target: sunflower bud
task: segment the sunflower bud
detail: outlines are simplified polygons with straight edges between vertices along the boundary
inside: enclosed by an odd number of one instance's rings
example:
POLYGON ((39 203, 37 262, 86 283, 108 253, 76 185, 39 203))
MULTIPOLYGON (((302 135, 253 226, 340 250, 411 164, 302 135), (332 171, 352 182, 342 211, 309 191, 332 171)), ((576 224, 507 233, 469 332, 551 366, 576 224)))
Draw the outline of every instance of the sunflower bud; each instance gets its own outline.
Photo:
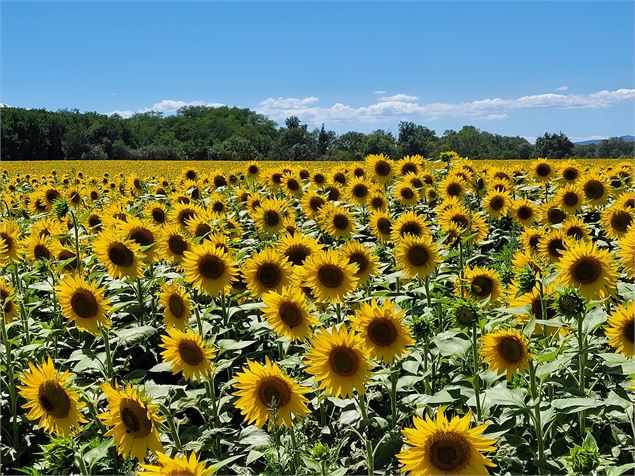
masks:
POLYGON ((54 203, 54 209, 56 214, 59 219, 63 218, 67 214, 69 210, 69 206, 67 201, 61 198, 58 198, 54 203))
POLYGON ((576 444, 570 450, 567 460, 572 471, 577 474, 590 474, 595 470, 599 463, 599 453, 597 447, 592 445, 585 440, 581 446, 576 444))
POLYGON ((536 283, 536 276, 534 271, 528 264, 519 272, 517 277, 519 288, 523 293, 531 292, 534 287, 536 283))
POLYGON ((475 301, 464 299, 460 299, 454 303, 450 311, 450 314, 453 320, 460 326, 468 327, 477 320, 479 316, 479 308, 475 301))
POLYGON ((325 461, 329 459, 331 451, 329 447, 321 442, 317 442, 311 450, 311 458, 316 461, 325 461))
POLYGON ((556 303, 557 309, 559 313, 566 317, 575 317, 585 312, 585 301, 577 290, 573 288, 570 288, 560 293, 556 303))
POLYGON ((425 339, 430 336, 433 329, 433 325, 432 318, 428 316, 420 315, 422 316, 415 316, 413 319, 412 330, 417 340, 425 339))

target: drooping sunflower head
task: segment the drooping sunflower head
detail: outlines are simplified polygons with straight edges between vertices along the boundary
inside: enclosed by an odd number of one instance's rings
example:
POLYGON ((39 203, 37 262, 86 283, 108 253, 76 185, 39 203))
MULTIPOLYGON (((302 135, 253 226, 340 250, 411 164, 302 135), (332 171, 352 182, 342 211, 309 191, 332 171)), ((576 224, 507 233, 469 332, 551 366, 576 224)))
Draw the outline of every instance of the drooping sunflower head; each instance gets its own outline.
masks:
POLYGON ((158 405, 151 403, 148 398, 141 394, 130 384, 122 388, 105 383, 101 387, 107 398, 108 410, 98 416, 107 427, 111 427, 105 435, 107 437, 114 437, 118 453, 128 458, 135 458, 143 462, 148 450, 156 453, 163 451, 163 446, 160 441, 158 428, 158 424, 163 418, 157 414, 158 405))
POLYGON ((589 299, 596 299, 605 297, 614 291, 616 276, 614 260, 607 249, 599 249, 595 243, 582 241, 574 244, 565 251, 558 264, 559 281, 563 286, 577 288, 583 296, 589 299))
POLYGON ((106 269, 111 276, 115 278, 124 278, 137 279, 143 275, 145 254, 141 252, 139 244, 134 241, 125 238, 119 233, 113 230, 103 230, 94 242, 93 250, 98 260, 106 269))
POLYGON ((282 370, 277 364, 271 362, 267 356, 264 365, 250 359, 243 369, 235 375, 234 394, 238 399, 234 404, 241 412, 248 424, 253 423, 259 427, 264 426, 267 421, 277 426, 293 427, 293 420, 304 418, 309 412, 307 405, 308 400, 304 395, 312 389, 299 385, 282 370))
POLYGON ((513 330, 501 330, 483 336, 481 342, 481 348, 480 352, 483 358, 484 362, 488 363, 490 370, 497 372, 499 375, 506 372, 507 380, 511 380, 513 374, 517 371, 521 373, 529 366, 529 360, 533 359, 533 355, 529 353, 529 345, 527 339, 521 332, 513 330))
POLYGON ((191 251, 185 251, 182 263, 185 279, 201 291, 210 296, 218 296, 225 290, 229 288, 230 283, 236 272, 234 258, 208 239, 201 243, 192 247, 191 251))
POLYGON ((80 424, 87 422, 80 412, 85 404, 79 400, 79 394, 71 389, 67 381, 73 375, 68 372, 61 372, 55 368, 52 360, 49 358, 36 365, 29 361, 29 369, 20 379, 22 386, 18 386, 20 395, 28 401, 22 407, 28 410, 27 419, 38 421, 40 427, 49 433, 61 436, 70 436, 75 432, 80 430, 80 424))
POLYGON ((191 330, 183 331, 177 328, 171 327, 166 330, 167 334, 162 336, 162 344, 159 346, 166 350, 161 353, 163 360, 171 364, 173 374, 177 374, 181 372, 185 380, 191 380, 200 381, 208 378, 213 369, 212 360, 215 354, 213 350, 204 343, 201 335, 197 332, 191 330))
POLYGON ((313 254, 307 258, 303 266, 299 272, 299 277, 301 281, 301 286, 307 286, 311 291, 313 296, 320 302, 342 302, 346 295, 351 292, 357 287, 358 279, 355 274, 358 270, 357 265, 349 262, 337 251, 329 249, 313 254))
POLYGON ((496 271, 491 269, 476 266, 465 269, 465 289, 467 293, 472 299, 479 300, 489 299, 489 302, 493 303, 497 300, 501 292, 501 282, 500 277, 496 271))
POLYGON ((432 241, 431 236, 427 235, 417 236, 407 235, 396 243, 394 252, 397 265, 404 273, 408 278, 425 277, 432 273, 441 262, 438 247, 432 241))
POLYGON ((370 357, 390 365, 407 351, 407 347, 415 345, 410 330, 403 321, 404 310, 396 310, 394 303, 386 299, 381 306, 374 300, 368 303, 363 303, 351 320, 353 327, 363 338, 370 357))
POLYGON ((623 304, 614 311, 610 316, 607 323, 606 334, 608 338, 608 344, 618 352, 630 357, 635 356, 635 302, 631 302, 623 304))
POLYGON ((93 283, 89 283, 82 277, 68 274, 64 279, 59 281, 55 291, 62 311, 62 315, 68 320, 75 323, 76 327, 81 331, 88 332, 94 335, 98 333, 100 327, 110 328, 111 323, 107 315, 112 309, 108 302, 104 297, 104 289, 98 287, 93 283))
POLYGON ((136 473, 140 476, 210 476, 216 471, 214 467, 208 466, 202 461, 201 462, 195 453, 191 452, 189 457, 178 455, 172 458, 161 452, 157 452, 157 464, 140 464, 141 470, 136 473))
POLYGON ((286 257, 274 249, 268 248, 257 253, 246 260, 243 264, 243 272, 247 282, 247 286, 253 295, 259 296, 266 292, 274 290, 279 291, 290 282, 292 271, 292 266, 286 257))
POLYGON ((312 327, 318 323, 317 319, 312 315, 306 301, 305 296, 301 290, 295 287, 288 286, 284 286, 281 292, 270 291, 261 296, 266 307, 263 310, 263 316, 272 327, 276 334, 292 340, 300 341, 309 337, 312 333, 312 327))
POLYGON ((169 261, 175 264, 181 263, 185 255, 185 253, 191 249, 191 245, 189 239, 183 232, 183 228, 175 224, 167 224, 160 230, 157 244, 158 252, 160 257, 169 261))
POLYGON ((166 327, 175 327, 184 331, 186 327, 192 311, 192 303, 184 287, 178 284, 166 282, 162 284, 161 291, 159 295, 159 303, 164 307, 163 318, 166 327))
POLYGON ((494 467, 497 466, 482 453, 495 451, 495 440, 481 436, 488 425, 484 424, 470 429, 470 423, 472 416, 471 410, 463 417, 455 416, 449 422, 444 413, 444 409, 439 407, 435 421, 427 413, 424 419, 417 417, 413 419, 414 428, 406 428, 402 430, 408 448, 400 452, 397 457, 403 466, 402 471, 420 475, 460 475, 489 474, 485 466, 494 467))
POLYGON ((370 366, 364 342, 361 336, 353 331, 349 332, 343 324, 338 327, 321 331, 315 334, 311 342, 311 347, 307 352, 304 359, 307 366, 307 371, 319 383, 319 387, 331 396, 346 398, 352 397, 356 389, 359 394, 365 394, 365 384, 370 376, 370 366))
POLYGON ((354 240, 352 240, 340 249, 340 252, 345 259, 347 259, 349 263, 357 265, 357 271, 355 275, 358 279, 358 285, 362 285, 369 281, 377 272, 379 266, 377 257, 370 249, 359 242, 354 240))

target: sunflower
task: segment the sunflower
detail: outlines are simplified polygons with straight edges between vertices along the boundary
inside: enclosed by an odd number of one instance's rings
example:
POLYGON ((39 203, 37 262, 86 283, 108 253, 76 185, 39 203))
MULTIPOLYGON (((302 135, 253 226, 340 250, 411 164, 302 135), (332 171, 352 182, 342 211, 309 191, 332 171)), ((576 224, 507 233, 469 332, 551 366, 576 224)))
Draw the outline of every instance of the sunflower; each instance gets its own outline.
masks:
POLYGON ((190 243, 187 237, 183 234, 182 227, 174 224, 167 224, 160 230, 157 242, 157 250, 160 257, 168 260, 175 264, 181 263, 184 257, 185 253, 191 249, 190 243))
POLYGON ((26 257, 31 261, 45 260, 50 261, 54 260, 61 247, 58 241, 46 236, 40 236, 39 233, 28 237, 22 245, 22 250, 26 257))
POLYGON ((449 174, 439 185, 439 191, 443 197, 448 197, 446 196, 461 198, 466 193, 467 189, 467 184, 463 178, 455 174, 449 174))
POLYGON ((62 315, 68 320, 74 322, 78 329, 96 335, 99 331, 99 327, 110 328, 111 322, 106 316, 112 309, 108 302, 104 297, 104 288, 99 288, 93 283, 88 283, 83 277, 79 276, 67 275, 64 279, 60 281, 56 287, 55 291, 62 310, 62 315))
POLYGON ((370 249, 359 242, 353 240, 349 242, 338 251, 352 264, 356 264, 358 269, 355 275, 358 279, 358 285, 362 285, 369 281, 371 277, 377 273, 378 267, 378 258, 370 249))
POLYGON ((175 327, 179 329, 184 330, 191 315, 192 309, 192 303, 184 287, 180 285, 172 283, 172 284, 166 282, 162 284, 161 291, 159 295, 159 302, 164 307, 163 316, 163 320, 166 327, 175 327))
POLYGON ((566 236, 570 237, 576 240, 587 240, 591 238, 591 234, 588 225, 580 217, 575 216, 569 217, 562 223, 562 230, 566 236))
POLYGON ((552 231, 541 236, 538 246, 538 251, 541 257, 547 261, 552 263, 556 263, 560 261, 567 248, 573 244, 574 240, 566 235, 562 229, 553 229, 552 231))
POLYGON ((573 160, 568 160, 560 165, 560 175, 565 182, 572 183, 576 182, 582 173, 579 166, 577 162, 573 160))
POLYGON ((583 296, 589 299, 603 298, 614 291, 616 278, 615 263, 609 251, 598 249, 595 243, 582 241, 574 244, 566 250, 558 264, 559 281, 564 286, 578 288, 583 296))
POLYGON ((542 183, 547 182, 552 178, 556 171, 554 166, 547 159, 543 158, 539 158, 532 162, 530 166, 532 172, 535 180, 542 183))
POLYGON ((423 217, 411 211, 403 213, 393 222, 391 233, 391 237, 392 241, 396 242, 408 235, 416 237, 428 236, 430 233, 427 223, 423 217))
POLYGON ((171 364, 173 374, 175 375, 182 371, 184 380, 193 380, 198 381, 207 379, 213 369, 212 360, 215 354, 213 350, 205 345, 201 335, 197 332, 191 330, 183 331, 177 328, 172 327, 166 329, 167 335, 162 335, 162 343, 160 347, 165 349, 161 354, 163 361, 171 364))
POLYGON ((527 228, 521 233, 520 240, 523 249, 527 250, 531 252, 538 252, 539 248, 539 244, 544 234, 543 230, 536 228, 527 228))
POLYGON ((191 251, 185 251, 182 263, 185 279, 194 285, 199 290, 212 297, 220 295, 224 290, 228 288, 232 279, 235 275, 237 271, 233 259, 230 255, 210 241, 206 239, 203 243, 193 246, 191 251))
POLYGON ((262 296, 262 300, 265 305, 262 311, 265 318, 277 334, 292 340, 299 341, 306 339, 312 334, 312 327, 318 323, 317 319, 309 312, 304 295, 299 288, 288 286, 284 286, 281 292, 269 291, 262 296))
MULTIPOLYGON (((513 298, 508 306, 511 308, 528 309, 520 312, 515 319, 518 323, 523 325, 530 321, 533 316, 538 320, 549 320, 554 319, 557 315, 553 295, 556 290, 555 286, 549 286, 541 293, 539 285, 535 285, 530 291, 513 298), (543 300, 546 312, 543 316, 543 300)), ((562 327, 546 326, 546 331, 552 334, 557 332, 561 335, 565 335, 567 331, 566 327, 562 327)), ((540 336, 544 334, 543 327, 540 323, 535 323, 534 335, 540 336)), ((515 285, 510 294, 514 295, 515 285)))
POLYGON ((371 232, 375 238, 381 242, 385 242, 390 241, 391 237, 392 229, 392 223, 390 215, 386 212, 382 211, 375 211, 371 213, 369 220, 369 225, 371 232))
POLYGON ((363 205, 367 203, 369 197, 372 190, 370 183, 366 181, 364 177, 355 177, 350 181, 347 189, 349 200, 359 205, 363 205))
POLYGON ((527 199, 524 198, 513 201, 511 208, 511 215, 514 220, 525 227, 530 226, 536 221, 537 217, 537 210, 533 203, 527 199))
POLYGON ((351 320, 353 327, 363 338, 370 357, 389 365, 399 358, 406 352, 406 348, 415 344, 409 328, 403 323, 404 310, 396 311, 393 301, 385 300, 381 308, 374 299, 369 303, 362 303, 355 315, 351 320))
POLYGON ((196 213, 201 213, 202 209, 195 205, 184 204, 180 203, 176 203, 173 208, 170 212, 168 217, 171 223, 176 223, 184 229, 188 226, 188 221, 195 217, 196 213))
POLYGON ((309 191, 302 197, 301 202, 302 209, 307 217, 314 219, 314 220, 318 218, 322 207, 326 204, 326 200, 320 195, 314 191, 309 191))
POLYGON ((561 224, 567 217, 567 215, 563 209, 561 208, 560 204, 552 200, 548 202, 543 203, 540 210, 542 223, 546 226, 552 226, 561 224))
POLYGON ((471 410, 462 418, 455 416, 449 422, 444 413, 444 409, 439 407, 435 422, 427 413, 424 419, 414 416, 413 423, 415 428, 406 428, 402 430, 406 442, 410 447, 397 454, 397 459, 403 464, 402 471, 408 471, 415 475, 465 475, 488 474, 486 466, 495 467, 494 463, 482 454, 495 450, 495 440, 481 436, 489 424, 484 424, 470 429, 470 423, 472 416, 471 410))
POLYGON ((194 452, 190 453, 189 459, 185 456, 177 456, 172 458, 161 452, 157 452, 157 465, 145 464, 139 464, 143 471, 137 471, 137 475, 142 476, 167 476, 171 475, 206 476, 211 476, 216 470, 215 468, 206 466, 204 462, 200 461, 194 452))
POLYGON ((500 192, 492 191, 485 196, 483 200, 484 207, 490 216, 495 219, 503 217, 507 215, 512 204, 511 197, 508 192, 500 192))
POLYGON ((163 418, 157 414, 158 405, 151 403, 146 397, 142 395, 130 384, 120 389, 116 384, 114 388, 108 383, 100 385, 108 400, 108 410, 98 415, 105 425, 112 428, 104 435, 108 437, 113 437, 117 446, 118 453, 128 458, 135 458, 141 461, 145 459, 148 449, 153 452, 163 452, 163 446, 159 438, 158 424, 163 418))
POLYGON ((296 197, 296 198, 301 196, 303 191, 301 183, 295 175, 291 173, 285 173, 282 178, 283 188, 283 192, 288 196, 296 197))
POLYGON ((284 229, 284 217, 288 215, 286 202, 277 198, 268 198, 261 201, 259 206, 250 213, 256 226, 261 232, 274 234, 279 233, 284 229))
POLYGON ((630 357, 635 356, 635 344, 634 340, 635 332, 635 302, 631 301, 618 307, 610 316, 607 322, 608 326, 606 330, 609 345, 614 348, 618 352, 630 357))
POLYGON ((615 201, 613 205, 619 208, 626 208, 635 209, 635 191, 623 192, 615 201))
POLYGON ((586 200, 587 204, 594 207, 601 206, 607 203, 610 194, 610 190, 606 183, 604 178, 596 172, 593 172, 581 182, 582 191, 586 200))
POLYGON ((298 275, 302 286, 308 287, 317 301, 322 302, 342 302, 347 294, 353 291, 356 287, 358 279, 355 275, 357 271, 357 266, 350 263, 336 251, 332 250, 326 250, 311 255, 306 260, 303 267, 299 269, 298 275))
POLYGON ((26 416, 31 420, 39 420, 39 426, 52 435, 70 437, 74 431, 80 431, 80 424, 87 421, 80 412, 85 405, 79 398, 78 393, 70 389, 67 381, 74 375, 69 372, 61 372, 56 369, 50 357, 37 366, 29 361, 29 370, 19 379, 23 385, 18 386, 20 395, 28 401, 22 407, 29 410, 26 416))
POLYGON ((362 336, 352 331, 348 331, 343 324, 338 327, 327 330, 323 330, 314 335, 311 345, 304 358, 307 367, 306 371, 319 383, 319 387, 329 395, 339 398, 349 398, 353 396, 355 389, 360 394, 365 394, 365 384, 370 376, 370 365, 362 336))
POLYGON ((380 190, 374 190, 371 195, 368 201, 368 205, 371 211, 375 212, 380 211, 387 211, 389 203, 384 193, 380 190))
POLYGON ((324 247, 313 238, 308 236, 304 236, 298 233, 294 233, 296 234, 283 236, 277 243, 277 250, 288 259, 293 266, 302 266, 307 257, 320 251, 324 247))
POLYGON ((490 302, 495 302, 501 294, 501 281, 498 273, 494 270, 477 266, 466 269, 464 274, 465 278, 465 288, 468 292, 468 296, 476 300, 482 300, 489 299, 490 302))
POLYGON ((187 229, 192 236, 194 242, 199 242, 205 239, 210 239, 210 235, 217 232, 213 231, 214 223, 218 218, 218 215, 211 211, 207 210, 203 210, 188 220, 187 229))
POLYGON ((570 184, 560 189, 559 189, 556 195, 555 200, 559 207, 561 209, 566 213, 572 215, 580 211, 584 201, 584 196, 581 187, 573 184, 570 184))
POLYGON ((259 296, 271 290, 279 291, 290 282, 292 271, 292 266, 286 257, 273 249, 269 248, 261 251, 247 259, 243 264, 242 270, 246 279, 248 288, 254 296, 259 296))
POLYGON ((624 271, 629 279, 633 279, 635 276, 635 225, 630 227, 627 233, 620 239, 617 253, 624 271))
POLYGON ((365 158, 368 175, 373 181, 382 184, 392 183, 395 173, 395 166, 393 161, 383 154, 371 154, 365 158))
POLYGON ((268 421, 278 426, 292 427, 294 419, 302 419, 310 412, 307 406, 308 401, 304 394, 309 393, 311 389, 298 384, 283 371, 276 363, 273 363, 265 356, 265 365, 249 359, 243 369, 234 376, 236 390, 233 395, 239 398, 234 404, 245 418, 247 424, 253 423, 260 428, 268 421))
POLYGON ((507 376, 507 380, 511 380, 512 376, 517 371, 522 372, 529 366, 529 360, 533 359, 533 355, 529 353, 528 342, 526 338, 521 332, 513 330, 501 330, 496 332, 487 334, 482 337, 481 347, 480 352, 485 362, 489 364, 489 369, 498 373, 499 375, 506 372, 507 376))
POLYGON ((334 239, 338 239, 350 236, 355 231, 356 227, 354 219, 351 216, 346 208, 328 202, 321 210, 319 220, 325 232, 329 234, 334 239))
POLYGON ((432 273, 441 262, 438 248, 429 235, 418 236, 406 235, 404 238, 398 241, 395 247, 395 258, 398 268, 402 270, 408 278, 425 277, 432 273))
POLYGON ((420 196, 417 190, 411 185, 408 183, 402 182, 396 186, 393 192, 393 196, 398 203, 405 206, 410 206, 414 205, 419 202, 420 196))
POLYGON ((143 252, 147 263, 154 261, 157 256, 157 251, 155 242, 157 233, 156 228, 152 225, 143 221, 136 217, 130 217, 126 223, 120 225, 119 229, 121 236, 138 244, 140 248, 143 248, 143 252))
POLYGON ((627 231, 634 221, 633 210, 628 208, 621 208, 614 206, 602 210, 601 217, 601 223, 607 237, 613 240, 617 240, 626 235, 627 231))
POLYGON ((136 242, 122 237, 113 230, 105 230, 99 234, 93 245, 93 250, 99 262, 104 265, 109 274, 115 278, 122 278, 127 277, 134 280, 143 276, 145 255, 140 251, 140 247, 136 242))
POLYGON ((103 223, 100 214, 96 212, 91 212, 86 218, 83 223, 87 231, 92 234, 97 233, 101 231, 103 227, 103 223))
POLYGON ((14 318, 20 314, 19 308, 16 302, 15 290, 12 284, 0 278, 0 310, 5 323, 11 322, 14 318))

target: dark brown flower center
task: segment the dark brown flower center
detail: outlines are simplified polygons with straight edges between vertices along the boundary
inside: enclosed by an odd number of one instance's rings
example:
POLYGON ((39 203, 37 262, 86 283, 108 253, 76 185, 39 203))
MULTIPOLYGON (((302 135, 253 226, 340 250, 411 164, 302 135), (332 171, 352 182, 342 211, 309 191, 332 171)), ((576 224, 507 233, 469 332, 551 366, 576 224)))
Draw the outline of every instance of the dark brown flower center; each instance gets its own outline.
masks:
POLYGON ((195 211, 191 209, 184 209, 179 213, 177 217, 177 221, 182 225, 185 225, 187 221, 194 217, 195 213, 195 211))
POLYGON ((384 235, 390 235, 390 234, 392 230, 392 225, 391 220, 385 217, 382 217, 377 220, 377 230, 384 235))
POLYGON ((358 270, 355 274, 358 276, 364 273, 367 269, 370 263, 365 254, 361 252, 354 252, 349 255, 349 263, 353 264, 357 264, 358 270))
POLYGON ((262 379, 258 385, 258 395, 261 402, 263 404, 267 407, 273 407, 278 408, 286 406, 290 402, 291 396, 291 390, 286 382, 280 378, 275 376, 270 376, 262 379))
POLYGON ((464 437, 453 432, 439 431, 431 437, 427 451, 427 455, 429 460, 437 469, 450 474, 456 473, 466 467, 470 458, 470 446, 464 437))
POLYGON ((576 180, 579 174, 578 170, 577 169, 572 167, 567 167, 563 172, 563 177, 568 181, 572 181, 576 180))
POLYGON ((211 231, 211 226, 206 223, 200 223, 196 225, 195 233, 194 233, 196 237, 202 237, 208 235, 211 231))
POLYGON ((174 254, 179 256, 183 256, 184 252, 188 249, 188 245, 184 238, 179 235, 171 235, 167 241, 169 250, 174 254))
POLYGON ((559 259, 563 254, 564 249, 565 251, 565 246, 561 238, 554 238, 549 241, 547 248, 548 252, 551 257, 559 259))
POLYGON ((624 210, 617 210, 611 215, 610 219, 611 227, 615 230, 622 233, 626 231, 633 221, 632 215, 628 212, 624 210))
POLYGON ((148 246, 154 243, 154 234, 149 230, 145 228, 138 227, 131 230, 129 234, 129 239, 131 239, 141 246, 148 246))
POLYGON ((347 216, 343 214, 335 214, 333 217, 333 224, 336 229, 342 231, 347 229, 349 225, 350 222, 347 216))
POLYGON ((536 174, 540 177, 548 177, 551 172, 551 167, 547 164, 541 163, 543 164, 539 164, 536 168, 536 174))
POLYGON ((448 196, 459 196, 462 192, 463 190, 462 185, 456 182, 451 182, 447 187, 446 191, 448 196))
POLYGON ((198 263, 198 270, 201 275, 207 279, 217 279, 221 277, 224 273, 226 269, 226 265, 222 258, 214 255, 205 255, 200 257, 198 263))
POLYGON ((598 180, 594 179, 587 181, 584 185, 584 191, 585 195, 588 199, 595 200, 600 199, 604 195, 605 189, 604 184, 598 180))
POLYGON ((152 211, 152 217, 155 222, 160 223, 164 223, 165 221, 165 212, 160 208, 154 208, 152 211))
POLYGON ((258 269, 257 274, 257 278, 260 284, 267 288, 273 288, 277 287, 280 283, 282 279, 282 271, 280 267, 275 263, 263 263, 258 269))
POLYGON ((576 281, 582 284, 588 284, 596 282, 601 277, 603 269, 602 265, 599 260, 591 256, 587 256, 579 259, 573 266, 573 276, 576 281))
POLYGON ((585 235, 584 229, 578 226, 572 226, 567 230, 566 235, 574 238, 578 240, 582 239, 585 235))
POLYGON ((318 279, 321 285, 325 287, 334 289, 339 287, 343 283, 344 279, 344 272, 337 266, 328 264, 321 267, 318 272, 318 279))
POLYGON ((498 344, 498 352, 503 359, 509 362, 513 362, 514 363, 519 361, 523 358, 524 352, 524 348, 521 342, 519 342, 516 338, 512 337, 504 337, 498 344))
POLYGON ((407 257, 409 262, 412 266, 419 267, 424 266, 428 264, 430 259, 430 254, 428 250, 425 246, 417 245, 413 245, 408 251, 407 257))
POLYGON ((258 173, 259 169, 257 165, 256 165, 253 164, 248 167, 248 173, 251 175, 255 175, 258 173))
POLYGON ((396 327, 389 319, 381 318, 372 321, 368 327, 368 336, 373 343, 378 346, 389 346, 394 343, 398 335, 396 327))
POLYGON ((412 189, 408 188, 402 188, 400 192, 402 198, 406 200, 409 200, 413 198, 414 197, 414 193, 412 189))
POLYGON ((476 276, 471 283, 471 289, 474 294, 481 298, 484 298, 488 296, 492 293, 494 286, 494 282, 490 277, 486 276, 476 276))
POLYGON ((577 206, 579 202, 579 198, 577 193, 573 192, 566 192, 563 196, 563 203, 567 206, 572 207, 577 206))
POLYGON ((550 224, 554 225, 557 224, 562 223, 566 217, 566 214, 560 208, 556 207, 551 207, 550 209, 549 207, 547 214, 547 218, 550 224))
POLYGON ((631 344, 634 343, 635 326, 635 322, 631 315, 631 321, 624 325, 623 330, 623 334, 624 336, 631 344))
POLYGON ((311 250, 307 246, 300 244, 296 244, 289 247, 284 253, 284 254, 293 265, 297 266, 301 266, 304 262, 307 257, 311 254, 311 250))
POLYGON ((309 205, 311 209, 315 212, 319 211, 324 204, 325 204, 325 200, 322 198, 318 196, 313 196, 309 201, 309 205))
POLYGON ((375 165, 374 169, 377 175, 381 177, 385 177, 389 175, 391 172, 391 167, 389 163, 383 160, 379 160, 375 165))
POLYGON ((381 209, 385 207, 385 203, 383 197, 379 196, 371 198, 371 207, 374 209, 381 209))
POLYGON ((456 224, 462 228, 467 228, 469 224, 469 220, 468 217, 462 214, 455 214, 450 218, 450 222, 452 222, 456 224))
POLYGON ((71 401, 65 389, 55 380, 47 380, 38 387, 38 399, 40 404, 48 414, 61 419, 68 416, 71 406, 71 401))
POLYGON ((300 185, 298 181, 294 178, 289 178, 291 179, 288 179, 286 184, 288 189, 293 192, 297 191, 300 189, 300 185))
POLYGON ((13 237, 7 233, 3 232, 0 232, 0 237, 4 242, 6 246, 8 252, 11 252, 14 248, 14 242, 15 244, 13 237))
POLYGON ((344 346, 333 348, 329 355, 329 363, 332 371, 341 376, 350 376, 355 374, 359 368, 360 364, 360 360, 355 350, 344 346))
POLYGON ((117 266, 122 267, 127 267, 133 264, 134 260, 134 254, 124 243, 116 242, 112 243, 108 249, 108 257, 111 262, 117 266))
POLYGON ((526 220, 532 217, 533 213, 532 208, 528 206, 525 205, 518 208, 517 213, 518 218, 522 220, 526 220))
POLYGON ((281 319, 288 327, 292 329, 296 327, 302 323, 303 319, 302 312, 295 303, 288 302, 281 305, 279 311, 279 315, 281 319))
POLYGON ((170 312, 174 317, 178 319, 182 318, 185 312, 185 304, 180 296, 175 294, 171 294, 168 299, 168 308, 170 312))
POLYGON ((352 194, 357 198, 364 198, 368 195, 369 191, 368 187, 364 184, 356 184, 352 189, 352 194))
POLYGON ((189 340, 185 340, 180 342, 178 348, 179 354, 182 360, 186 363, 191 366, 196 366, 204 360, 204 356, 203 352, 197 343, 189 340))
POLYGON ((409 221, 411 222, 407 222, 401 226, 400 234, 402 237, 408 234, 415 236, 422 236, 423 230, 421 226, 418 222, 414 221, 409 221))
POLYGON ((42 244, 36 244, 33 250, 35 259, 49 259, 51 255, 50 251, 46 245, 42 244))
POLYGON ((119 409, 120 411, 120 417, 126 429, 126 433, 131 434, 135 438, 142 438, 148 435, 152 429, 152 421, 148 418, 146 409, 141 404, 134 400, 129 398, 123 398, 120 403, 119 409))
POLYGON ((505 204, 505 199, 501 196, 494 196, 490 201, 489 203, 492 210, 497 211, 501 210, 504 206, 505 204))
POLYGON ((322 184, 326 181, 326 177, 322 174, 320 173, 316 173, 313 177, 313 181, 317 184, 322 184))
POLYGON ((265 225, 268 227, 275 227, 280 223, 281 219, 281 218, 278 212, 274 210, 266 210, 263 217, 265 225))
POLYGON ((98 311, 98 303, 96 298, 92 292, 88 289, 81 288, 75 291, 71 298, 70 303, 73 310, 80 318, 92 318, 96 316, 98 311))

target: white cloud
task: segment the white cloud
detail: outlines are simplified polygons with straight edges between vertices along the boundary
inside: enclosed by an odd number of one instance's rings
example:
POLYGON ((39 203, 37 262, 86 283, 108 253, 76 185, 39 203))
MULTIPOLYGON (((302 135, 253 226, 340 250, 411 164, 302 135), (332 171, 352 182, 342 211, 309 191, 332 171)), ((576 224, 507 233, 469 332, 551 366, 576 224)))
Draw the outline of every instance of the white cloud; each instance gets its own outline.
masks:
POLYGON ((125 118, 131 117, 133 115, 138 113, 157 112, 166 113, 175 112, 179 109, 186 106, 195 106, 218 107, 225 105, 221 103, 207 102, 198 100, 196 101, 186 101, 170 99, 165 99, 155 103, 149 107, 139 109, 135 111, 129 110, 116 110, 106 113, 108 115, 112 115, 117 114, 125 118))
POLYGON ((380 101, 386 102, 390 101, 394 101, 413 102, 419 99, 420 98, 416 96, 399 93, 391 96, 380 97, 380 101))
POLYGON ((569 87, 565 85, 561 86, 557 88, 556 87, 556 91, 565 91, 569 89, 569 87))
POLYGON ((378 95, 382 95, 386 94, 386 91, 384 90, 377 90, 372 92, 374 93, 372 94, 378 95))

